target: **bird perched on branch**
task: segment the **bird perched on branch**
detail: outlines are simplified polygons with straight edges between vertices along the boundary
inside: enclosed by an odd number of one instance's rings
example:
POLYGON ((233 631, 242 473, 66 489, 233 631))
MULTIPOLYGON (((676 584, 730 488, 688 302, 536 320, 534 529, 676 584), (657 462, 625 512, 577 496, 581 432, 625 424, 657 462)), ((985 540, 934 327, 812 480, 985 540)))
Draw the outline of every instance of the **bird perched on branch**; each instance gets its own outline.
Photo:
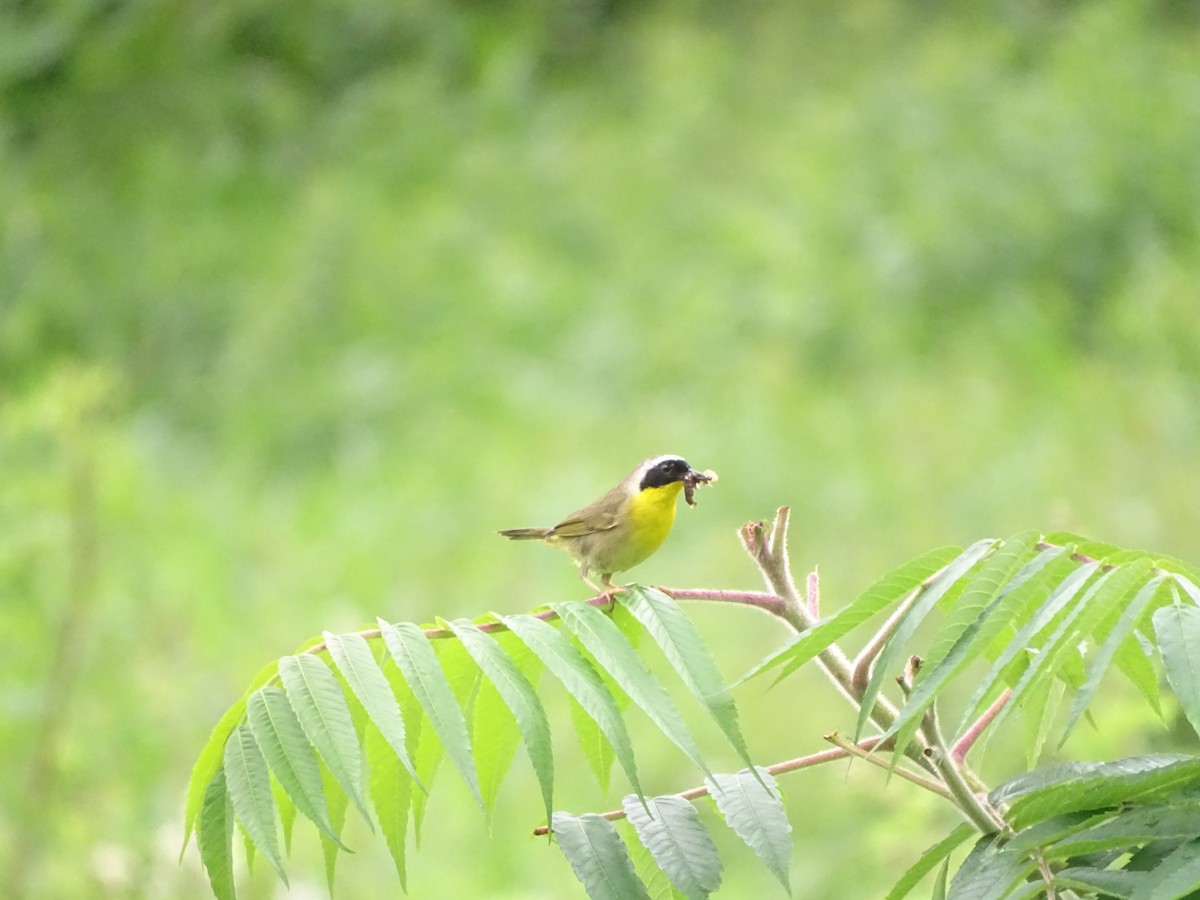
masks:
POLYGON ((578 562, 582 580, 599 593, 614 589, 611 579, 613 574, 630 569, 653 554, 669 534, 675 519, 678 495, 682 489, 689 506, 696 506, 693 494, 697 485, 714 482, 718 479, 713 471, 697 472, 680 456, 664 455, 645 460, 620 483, 593 503, 571 514, 553 527, 508 529, 498 533, 513 540, 538 540, 563 549, 578 562), (603 590, 588 577, 591 571, 600 572, 603 590))

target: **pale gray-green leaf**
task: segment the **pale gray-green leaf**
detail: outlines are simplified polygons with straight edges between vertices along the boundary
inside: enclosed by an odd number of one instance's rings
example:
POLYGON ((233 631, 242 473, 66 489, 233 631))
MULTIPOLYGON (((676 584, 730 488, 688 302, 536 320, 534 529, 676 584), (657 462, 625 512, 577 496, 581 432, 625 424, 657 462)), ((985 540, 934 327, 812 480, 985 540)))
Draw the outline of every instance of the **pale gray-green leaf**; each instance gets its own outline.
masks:
POLYGON ((1078 720, 1090 703, 1098 688, 1101 679, 1110 666, 1122 643, 1126 641, 1147 605, 1154 596, 1166 576, 1159 574, 1150 579, 1124 608, 1116 622, 1097 651, 1087 664, 1087 679, 1083 687, 1075 696, 1059 745, 1064 744, 1078 720))
POLYGON ((235 814, 248 840, 264 854, 285 885, 287 880, 280 855, 274 804, 271 791, 269 770, 249 724, 244 723, 234 730, 225 746, 224 769, 231 803, 235 814))
POLYGON ((885 682, 891 682, 903 669, 900 663, 907 646, 917 629, 937 603, 982 559, 993 551, 997 545, 996 540, 986 539, 977 542, 966 549, 920 592, 916 600, 903 615, 876 661, 862 699, 855 729, 855 739, 861 736, 868 723, 877 698, 885 682))
POLYGON ((1137 888, 1132 896, 1132 900, 1172 900, 1183 897, 1200 887, 1200 838, 1181 845, 1158 864, 1155 868, 1137 888))
POLYGON ((421 628, 411 623, 392 624, 379 619, 379 626, 389 651, 425 712, 447 755, 454 763, 480 806, 484 807, 474 763, 466 720, 450 685, 433 649, 421 628))
POLYGON ((956 900, 999 900, 1007 895, 1014 885, 1034 868, 1034 863, 1028 855, 1007 850, 997 843, 993 835, 981 837, 951 880, 948 895, 956 900))
POLYGON ((421 790, 425 792, 425 787, 418 776, 406 746, 405 723, 395 696, 364 638, 356 634, 337 635, 327 632, 323 635, 332 658, 369 718, 376 726, 421 790))
POLYGON ((641 842, 648 850, 674 886, 691 900, 706 897, 718 888, 721 882, 722 865, 715 846, 692 804, 679 796, 669 795, 645 799, 645 804, 634 794, 623 798, 622 805, 641 842))
POLYGON ((1018 655, 1027 653, 1032 640, 1065 607, 1069 604, 1101 565, 1099 560, 1082 565, 1069 574, 1054 590, 1010 641, 981 681, 968 703, 964 717, 956 731, 960 736, 979 714, 990 693, 1000 681, 1005 671, 1018 655))
POLYGON ((319 766, 295 713, 282 690, 273 686, 265 686, 251 696, 248 702, 248 719, 255 738, 274 776, 300 812, 312 821, 326 835, 332 839, 337 839, 329 820, 321 779, 319 766))
POLYGON ((532 766, 538 779, 546 810, 547 823, 552 815, 554 764, 549 720, 536 690, 513 660, 493 638, 465 619, 459 619, 448 624, 515 717, 532 766))
POLYGON ((217 900, 236 900, 236 886, 233 872, 232 849, 232 837, 234 829, 234 815, 230 803, 223 769, 219 769, 206 789, 198 820, 197 841, 202 863, 208 875, 212 890, 217 900))
POLYGON ((528 615, 508 616, 496 616, 544 663, 546 667, 563 685, 579 706, 597 726, 611 747, 637 793, 643 794, 637 775, 637 770, 631 741, 615 700, 594 668, 566 636, 544 621, 528 615))
POLYGON ((747 766, 752 766, 753 762, 739 725, 737 709, 732 696, 711 654, 705 645, 697 628, 676 602, 660 591, 639 585, 629 585, 627 590, 618 594, 618 599, 646 629, 685 684, 700 701, 747 766))
POLYGON ((1177 697, 1184 713, 1193 728, 1200 734, 1200 607, 1173 603, 1154 612, 1153 623, 1164 665, 1167 680, 1177 697))
POLYGON ((603 612, 588 603, 565 603, 553 606, 563 623, 613 679, 659 728, 703 772, 710 774, 690 733, 673 701, 622 634, 603 612))
POLYGON ((569 862, 576 877, 584 887, 591 900, 649 900, 645 887, 636 874, 626 848, 611 822, 596 814, 576 816, 557 811, 552 818, 552 830, 557 844, 569 862))
POLYGON ((370 824, 362 789, 362 754, 349 706, 336 676, 320 658, 311 653, 281 658, 280 663, 280 676, 290 702, 305 733, 337 782, 354 803, 366 821, 370 824))
POLYGON ((787 818, 781 795, 774 779, 765 768, 759 767, 756 774, 746 769, 734 774, 717 774, 706 780, 710 795, 727 824, 763 861, 769 870, 790 893, 789 867, 791 854, 790 825, 787 818))

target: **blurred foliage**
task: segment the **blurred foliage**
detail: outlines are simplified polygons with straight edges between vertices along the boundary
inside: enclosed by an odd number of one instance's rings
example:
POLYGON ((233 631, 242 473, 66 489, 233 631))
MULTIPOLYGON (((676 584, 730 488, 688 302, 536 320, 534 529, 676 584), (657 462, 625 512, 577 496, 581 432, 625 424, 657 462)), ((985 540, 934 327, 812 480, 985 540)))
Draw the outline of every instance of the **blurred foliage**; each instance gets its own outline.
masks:
MULTIPOLYGON (((0 886, 22 867, 29 897, 204 895, 196 862, 174 863, 186 769, 216 716, 258 667, 316 632, 370 621, 520 610, 579 590, 565 559, 492 539, 495 528, 542 523, 589 500, 647 454, 675 451, 723 475, 659 555, 632 576, 660 583, 753 586, 732 530, 791 503, 796 566, 821 563, 827 603, 835 606, 892 565, 929 547, 1032 527, 1061 527, 1200 560, 1194 499, 1200 438, 1200 37, 1195 4, 1179 2, 808 3, 475 3, 230 0, 14 0, 0 10, 0 627, 12 639, 1 664, 0 886), (26 775, 42 768, 49 793, 30 799, 26 775), (20 834, 35 828, 40 839, 17 861, 20 834), (94 542, 95 561, 79 569, 79 540, 94 542), (81 612, 74 577, 91 593, 81 612)), ((808 880, 797 896, 872 896, 947 824, 924 819, 924 802, 857 769, 785 780, 808 880)), ((539 818, 531 778, 527 798, 508 789, 490 842, 467 801, 432 809, 427 846, 413 861, 414 896, 559 896, 571 877, 521 834, 539 818), (454 865, 469 840, 479 866, 454 865)), ((847 713, 812 681, 741 699, 751 745, 767 761, 808 751, 847 713)), ((694 611, 732 677, 782 640, 769 622, 718 610, 694 611)), ((1134 753, 1162 727, 1125 717, 1116 691, 1109 720, 1067 745, 1077 755, 1134 753)), ((372 895, 388 861, 374 848, 342 866, 346 897, 372 895)), ((669 747, 641 750, 656 790, 686 787, 669 747)), ((577 811, 611 804, 584 785, 563 785, 562 804, 577 811)), ((729 891, 767 889, 750 869, 728 875, 729 891)), ((256 878, 250 897, 270 894, 270 877, 256 878)))

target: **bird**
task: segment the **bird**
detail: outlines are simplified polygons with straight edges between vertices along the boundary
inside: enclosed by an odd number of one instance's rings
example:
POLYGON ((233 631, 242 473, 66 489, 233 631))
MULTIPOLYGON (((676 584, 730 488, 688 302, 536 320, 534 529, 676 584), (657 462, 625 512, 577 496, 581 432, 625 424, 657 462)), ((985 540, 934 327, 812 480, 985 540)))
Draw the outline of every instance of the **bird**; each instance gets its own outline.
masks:
POLYGON ((610 581, 614 574, 628 570, 645 560, 659 548, 671 530, 675 519, 678 495, 682 490, 689 505, 696 506, 693 495, 696 485, 714 483, 718 476, 710 470, 698 472, 681 456, 669 454, 652 457, 639 464, 627 477, 597 500, 566 517, 550 528, 519 528, 503 530, 498 533, 512 540, 537 540, 563 549, 578 563, 580 578, 601 595, 619 589, 610 581), (591 571, 600 572, 604 590, 588 577, 591 571))

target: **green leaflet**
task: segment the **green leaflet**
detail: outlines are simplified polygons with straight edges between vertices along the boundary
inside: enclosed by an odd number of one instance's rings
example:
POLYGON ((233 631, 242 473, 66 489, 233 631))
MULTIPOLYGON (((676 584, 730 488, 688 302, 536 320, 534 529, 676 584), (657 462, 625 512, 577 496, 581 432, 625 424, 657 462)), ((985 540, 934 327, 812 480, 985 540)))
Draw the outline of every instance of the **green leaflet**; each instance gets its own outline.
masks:
POLYGON ((596 814, 576 816, 557 811, 552 818, 552 828, 555 841, 568 860, 576 876, 592 900, 650 900, 645 887, 636 874, 626 848, 611 822, 596 814))
POLYGON ((421 628, 411 623, 391 624, 379 619, 379 626, 387 647, 424 710, 446 753, 454 763, 481 808, 486 808, 479 788, 466 721, 455 695, 433 649, 421 628))
POLYGON ((615 700, 594 668, 563 634, 547 623, 531 616, 496 616, 547 665, 546 666, 561 682, 580 707, 598 727, 639 795, 643 794, 637 775, 636 765, 631 742, 615 700))
MULTIPOLYGON (((1187 569, 1188 574, 1184 574, 1176 573, 1172 576, 1175 581, 1192 600, 1195 604, 1200 605, 1200 585, 1197 584, 1197 580, 1200 580, 1200 571, 1194 567, 1188 566, 1187 569)), ((1184 564, 1177 564, 1181 566, 1184 564)))
POLYGON ((942 862, 937 875, 931 896, 931 900, 946 900, 947 880, 949 864, 949 859, 942 862))
POLYGON ((1161 717, 1162 713, 1160 698, 1159 675, 1152 660, 1153 650, 1137 628, 1118 647, 1114 661, 1116 666, 1147 700, 1154 711, 1161 717))
POLYGON ((588 603, 566 603, 553 606, 565 627, 570 630, 600 665, 669 739, 684 752, 701 771, 710 774, 691 735, 670 696, 650 672, 622 634, 603 612, 588 603))
POLYGON ((280 676, 290 703, 309 740, 340 787, 353 801, 365 820, 370 823, 362 791, 362 754, 351 712, 342 688, 334 674, 320 658, 311 654, 283 657, 279 662, 280 676))
POLYGON ((1144 560, 1118 566, 1102 573, 1077 603, 1067 611, 1051 634, 1038 650, 1014 687, 1008 704, 999 712, 991 727, 998 728, 1012 709, 1018 706, 1025 692, 1040 678, 1053 678, 1056 664, 1063 652, 1073 652, 1075 646, 1083 636, 1089 634, 1097 621, 1104 616, 1113 604, 1124 599, 1128 592, 1146 578, 1151 566, 1150 561, 1144 560))
POLYGON ((244 717, 247 697, 243 697, 228 708, 210 734, 191 772, 187 792, 185 819, 185 834, 180 853, 180 860, 188 845, 203 804, 207 788, 223 765, 225 746, 229 736, 244 717))
POLYGON ((1138 888, 1146 879, 1146 873, 1120 870, 1072 866, 1055 874, 1055 887, 1082 890, 1085 895, 1094 894, 1124 900, 1132 897, 1138 888))
MULTIPOLYGON (((544 708, 533 684, 525 677, 516 661, 510 657, 496 640, 465 619, 459 619, 447 624, 479 667, 486 679, 486 683, 492 685, 514 717, 531 763, 539 782, 546 809, 547 823, 552 815, 552 803, 554 768, 550 726, 544 708)), ((518 644, 525 656, 531 652, 524 645, 518 644)), ((478 750, 480 743, 477 733, 474 744, 478 750)), ((484 768, 481 764, 481 781, 484 768)))
MULTIPOLYGON (((445 754, 443 744, 433 731, 429 716, 423 709, 394 661, 390 658, 385 661, 383 670, 396 696, 405 698, 401 705, 406 721, 411 722, 410 733, 414 737, 408 744, 415 748, 412 752, 415 767, 420 778, 430 789, 445 754)), ((460 710, 466 708, 479 671, 459 641, 438 641, 435 651, 460 710)), ((416 792, 412 798, 412 818, 415 844, 420 847, 424 817, 429 799, 429 792, 416 792)))
POLYGON ((331 657, 370 719, 379 730, 422 791, 426 789, 418 777, 406 747, 405 724, 393 692, 375 659, 365 639, 356 634, 336 635, 326 632, 325 639, 331 657))
POLYGON ((727 825, 762 859, 768 869, 790 893, 789 867, 791 854, 790 826, 780 793, 774 779, 765 768, 758 767, 757 775, 749 770, 742 770, 734 774, 717 774, 706 780, 712 798, 727 825))
POLYGON ((1059 746, 1064 744, 1081 715, 1088 706, 1098 687, 1101 679, 1110 666, 1119 648, 1126 641, 1147 605, 1157 592, 1165 577, 1160 573, 1149 580, 1123 609, 1118 619, 1087 667, 1087 679, 1082 689, 1076 694, 1059 746))
POLYGON ((271 777, 271 784, 272 795, 280 821, 282 829, 285 853, 289 858, 291 855, 292 841, 297 810, 295 805, 290 798, 285 790, 275 777, 271 777))
POLYGON ((683 798, 672 795, 648 798, 644 805, 637 795, 623 797, 622 805, 640 840, 676 889, 692 900, 705 898, 720 886, 722 866, 717 851, 694 806, 683 798))
POLYGON ((951 880, 948 895, 958 900, 998 900, 1006 896, 1019 879, 1034 868, 1034 863, 1027 855, 1005 849, 997 840, 995 835, 987 835, 979 839, 962 865, 951 880))
MULTIPOLYGON (((1034 577, 1055 555, 1056 548, 1043 551, 1031 560, 1027 559, 1040 537, 1040 532, 1028 531, 1002 541, 992 553, 972 573, 963 593, 957 600, 951 613, 930 643, 930 650, 923 655, 923 666, 917 682, 931 677, 953 648, 959 645, 964 634, 969 629, 977 633, 987 620, 989 612, 997 606, 996 601, 1009 593, 1024 580, 1034 577)), ((984 631, 977 639, 981 642, 988 640, 1003 623, 997 623, 984 631)))
POLYGON ((406 743, 420 782, 425 785, 426 790, 413 793, 411 800, 411 808, 414 842, 419 850, 421 841, 424 816, 437 774, 444 755, 443 745, 433 732, 428 718, 394 660, 389 656, 381 666, 394 694, 400 702, 403 717, 408 725, 406 743))
MULTIPOLYGON (((897 737, 893 753, 898 759, 910 741, 925 711, 948 681, 977 656, 979 648, 985 647, 1004 624, 1003 617, 991 615, 1004 608, 1003 600, 1007 589, 1011 597, 1012 577, 1039 537, 1037 532, 1027 532, 1003 543, 979 568, 956 605, 953 614, 934 642, 933 650, 925 660, 915 685, 886 734, 897 737)), ((1046 551, 1036 561, 1044 565, 1052 551, 1046 551)), ((1031 574, 1039 570, 1030 564, 1031 574)))
POLYGON ((368 768, 368 786, 376 818, 395 865, 402 888, 407 892, 406 840, 414 783, 409 774, 404 770, 389 743, 373 724, 368 724, 365 736, 365 752, 368 768))
POLYGON ((1167 754, 1154 754, 1096 764, 1077 775, 1050 783, 1012 801, 1008 817, 1015 827, 1021 828, 1046 818, 1080 810, 1093 810, 1133 801, 1147 802, 1167 793, 1187 787, 1200 786, 1200 758, 1167 754))
POLYGON ((735 683, 740 684, 783 664, 784 669, 775 679, 775 685, 831 644, 912 591, 916 589, 960 555, 960 547, 947 547, 935 550, 909 561, 881 578, 850 604, 833 615, 821 620, 790 643, 762 661, 735 683))
POLYGON ((1180 846, 1163 860, 1137 887, 1130 900, 1164 900, 1164 898, 1177 898, 1189 894, 1200 885, 1200 840, 1193 840, 1180 846))
POLYGON ((607 618, 618 630, 623 636, 629 645, 636 650, 640 648, 642 639, 646 630, 640 621, 622 604, 614 601, 608 608, 603 611, 607 618))
POLYGON ((235 815, 235 823, 237 826, 237 831, 241 834, 247 869, 248 872, 252 875, 254 871, 254 865, 257 857, 255 845, 252 841, 242 825, 237 820, 235 815))
POLYGON ((1100 562, 1096 561, 1079 567, 1070 573, 1053 591, 1008 644, 984 677, 967 705, 963 719, 955 733, 961 736, 981 712, 986 699, 1004 676, 1006 668, 1020 655, 1026 653, 1031 641, 1075 596, 1084 585, 1100 567, 1100 562))
POLYGON ((344 826, 349 799, 332 773, 322 763, 320 770, 333 836, 328 836, 322 833, 320 837, 323 853, 327 886, 330 898, 334 897, 334 880, 338 850, 347 848, 341 843, 341 834, 344 826))
MULTIPOLYGON (((1026 690, 1021 705, 1023 740, 1027 766, 1033 768, 1041 757, 1050 728, 1056 717, 1065 693, 1062 682, 1052 678, 1045 678, 1037 681, 1026 690)), ((988 731, 994 735, 996 719, 993 719, 988 731)), ((1011 695, 1008 704, 1013 705, 1011 695)))
POLYGON ((581 750, 602 792, 607 792, 610 786, 612 766, 616 756, 614 748, 599 726, 573 696, 568 694, 569 711, 581 750))
POLYGON ((248 719, 259 746, 274 776, 301 813, 311 820, 324 834, 336 840, 328 816, 318 763, 296 716, 283 691, 273 686, 265 686, 251 696, 248 702, 248 719))
POLYGON ((1005 846, 1011 850, 1026 853, 1047 847, 1088 829, 1097 823, 1105 821, 1110 817, 1107 812, 1097 814, 1092 811, 1080 811, 1041 820, 1023 829, 1007 841, 1005 846))
POLYGON ((185 817, 185 832, 180 851, 181 860, 190 839, 208 785, 222 765, 226 741, 234 729, 244 718, 246 702, 250 694, 271 680, 277 672, 277 662, 271 662, 261 668, 239 700, 226 710, 209 736, 192 770, 186 794, 185 817))
POLYGON ((900 672, 899 660, 916 630, 928 614, 947 592, 954 588, 960 579, 982 559, 993 551, 997 545, 996 540, 986 539, 977 542, 966 549, 923 589, 916 601, 905 613, 876 661, 862 699, 855 730, 855 741, 859 738, 865 729, 885 680, 893 678, 900 672))
POLYGON ((647 630, 685 684, 700 701, 747 766, 753 767, 753 761, 739 727, 737 708, 716 664, 695 626, 676 602, 658 590, 634 584, 617 596, 619 601, 647 630))
POLYGON ((1177 603, 1159 609, 1154 613, 1153 623, 1164 665, 1167 680, 1179 700, 1182 710, 1194 729, 1200 733, 1200 607, 1177 603))
POLYGON ((232 838, 234 827, 234 817, 227 792, 225 775, 223 769, 219 769, 206 789, 198 821, 197 842, 202 862, 217 900, 236 900, 236 890, 232 859, 232 838))
POLYGON ((631 825, 626 821, 623 825, 617 824, 618 832, 629 849, 635 872, 644 885, 651 900, 689 900, 674 887, 665 873, 661 870, 648 850, 636 840, 636 833, 631 825))
POLYGON ((1050 597, 1059 584, 1077 570, 1079 563, 1072 555, 1074 547, 1052 546, 1042 551, 1022 569, 998 598, 1000 606, 986 627, 991 633, 991 639, 982 654, 990 659, 995 659, 1001 654, 1018 631, 1050 597))
POLYGON ((1037 845, 1047 859, 1074 857, 1109 849, 1127 850, 1157 840, 1175 838, 1190 839, 1200 834, 1200 805, 1194 803, 1184 805, 1156 804, 1123 810, 1119 808, 1111 813, 1088 817, 1086 826, 1051 841, 1041 841, 1037 845))
POLYGON ((228 790, 233 809, 250 843, 264 854, 281 879, 288 884, 280 856, 268 767, 249 724, 242 724, 235 729, 225 746, 224 767, 228 790))
POLYGON ((926 850, 921 856, 901 877, 889 891, 884 900, 903 900, 921 880, 940 863, 944 863, 953 851, 965 841, 977 833, 975 828, 969 824, 963 823, 952 830, 949 835, 926 850))
MULTIPOLYGON (((1026 773, 1014 777, 1000 784, 989 793, 988 800, 991 805, 998 806, 1011 803, 1017 799, 1055 785, 1103 771, 1106 764, 1099 762, 1063 762, 1043 766, 1026 773)), ((1151 767, 1185 759, 1181 755, 1153 757, 1150 764, 1151 767)))
POLYGON ((492 812, 501 783, 511 766, 521 739, 520 728, 498 691, 491 681, 485 679, 480 682, 472 703, 470 729, 474 759, 489 828, 492 820, 492 812))

